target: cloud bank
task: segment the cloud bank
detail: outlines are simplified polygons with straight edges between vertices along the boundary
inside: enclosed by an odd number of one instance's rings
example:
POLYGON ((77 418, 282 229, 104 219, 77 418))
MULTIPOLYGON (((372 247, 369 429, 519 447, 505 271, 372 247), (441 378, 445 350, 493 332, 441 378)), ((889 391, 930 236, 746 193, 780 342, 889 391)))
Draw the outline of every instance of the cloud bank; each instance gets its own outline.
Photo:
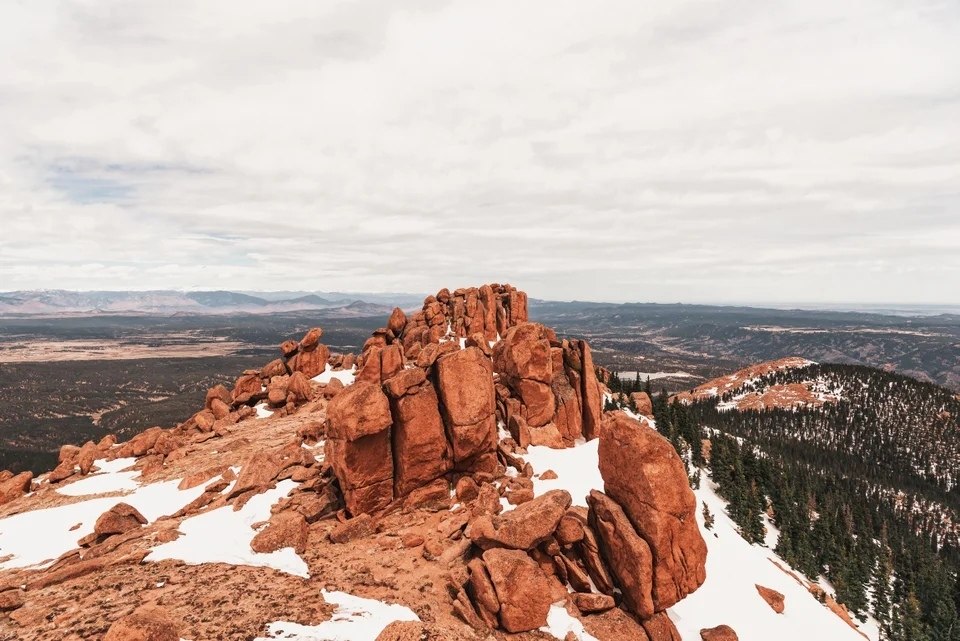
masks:
POLYGON ((507 280, 542 298, 599 300, 928 302, 955 303, 960 264, 960 9, 949 1, 673 2, 315 2, 81 0, 40 2, 0 3, 0 290, 28 288, 121 289, 183 288, 434 291, 442 286, 507 280))

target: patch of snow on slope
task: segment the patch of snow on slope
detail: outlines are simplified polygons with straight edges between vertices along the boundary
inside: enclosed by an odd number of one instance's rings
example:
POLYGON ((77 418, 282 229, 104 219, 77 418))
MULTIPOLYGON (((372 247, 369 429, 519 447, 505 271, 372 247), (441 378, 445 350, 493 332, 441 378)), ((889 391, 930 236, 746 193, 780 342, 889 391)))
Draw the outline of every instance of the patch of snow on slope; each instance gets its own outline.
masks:
MULTIPOLYGON (((698 523, 708 547, 707 579, 704 585, 669 611, 684 641, 700 641, 699 629, 725 624, 735 628, 741 641, 805 641, 810 638, 820 638, 832 641, 864 641, 864 637, 821 604, 793 578, 775 566, 773 560, 788 568, 788 564, 769 549, 749 543, 740 536, 736 526, 726 514, 726 502, 716 495, 708 471, 702 470, 701 489, 696 490, 698 523), (772 588, 786 595, 785 614, 777 615, 756 592, 755 583, 772 588), (701 506, 705 501, 716 518, 712 532, 704 529, 701 506)), ((570 491, 574 505, 586 506, 585 498, 591 489, 603 490, 603 481, 598 468, 598 438, 588 442, 578 441, 575 448, 554 449, 544 446, 530 446, 525 460, 532 465, 536 476, 551 468, 559 477, 553 480, 533 479, 535 496, 557 488, 570 491)), ((876 627, 869 622, 860 628, 870 641, 877 641, 876 627)), ((767 541, 775 545, 778 532, 770 525, 767 541)))
POLYGON ((346 369, 334 371, 328 363, 324 371, 312 379, 315 383, 326 384, 336 377, 343 385, 348 386, 352 384, 355 380, 356 372, 356 368, 346 369))
POLYGON ((274 413, 268 409, 266 403, 260 403, 255 406, 256 414, 256 419, 263 419, 270 418, 274 413))
POLYGON ((545 446, 529 446, 525 460, 531 464, 536 476, 551 469, 558 475, 557 479, 545 480, 533 477, 534 495, 538 496, 555 489, 563 489, 569 492, 573 500, 573 505, 587 507, 586 497, 592 489, 604 489, 598 466, 598 451, 599 439, 594 439, 588 442, 578 440, 575 447, 563 449, 555 449, 545 446))
POLYGON ((70 483, 56 489, 57 493, 67 496, 81 496, 113 492, 127 492, 135 490, 141 486, 134 480, 141 475, 140 471, 123 471, 136 463, 136 459, 131 457, 108 461, 104 459, 96 460, 93 464, 99 468, 99 472, 70 483))
POLYGON ((292 548, 286 548, 270 553, 256 553, 249 545, 256 534, 251 525, 269 520, 271 506, 289 493, 298 484, 290 479, 279 482, 276 488, 252 497, 238 512, 230 504, 186 519, 180 525, 179 530, 182 535, 178 539, 155 547, 144 560, 149 561, 159 561, 169 559, 180 560, 190 564, 217 563, 267 567, 305 578, 309 577, 307 565, 292 548))
POLYGON ((549 634, 558 639, 565 640, 568 633, 572 633, 580 641, 598 641, 597 638, 587 632, 580 621, 568 613, 561 603, 553 604, 548 612, 547 625, 540 628, 540 630, 549 634))
POLYGON ((79 539, 93 532, 96 518, 120 502, 128 503, 140 511, 151 523, 161 516, 172 514, 203 494, 204 485, 182 491, 178 489, 180 479, 138 487, 134 492, 120 497, 98 498, 71 504, 20 513, 0 520, 0 557, 13 556, 0 564, 0 569, 22 568, 34 566, 46 567, 64 553, 76 548, 79 539), (78 528, 70 530, 75 524, 81 524, 78 528))
MULTIPOLYGON (((684 641, 699 641, 701 628, 727 624, 736 631, 741 641, 805 641, 811 638, 835 641, 863 641, 864 637, 821 604, 795 579, 774 565, 773 561, 789 567, 781 558, 765 547, 749 543, 740 536, 735 525, 725 512, 726 502, 717 495, 709 475, 704 471, 700 489, 695 491, 698 500, 697 519, 708 547, 707 578, 703 586, 668 611, 684 641), (777 615, 757 593, 756 583, 785 594, 785 612, 777 615), (701 506, 705 501, 716 519, 712 531, 704 528, 701 506)), ((871 636, 869 641, 876 641, 876 636, 871 636)))
POLYGON ((378 600, 362 598, 341 592, 329 592, 322 589, 321 594, 326 602, 338 606, 330 620, 315 626, 307 626, 291 622, 280 621, 267 624, 269 637, 259 637, 254 641, 273 641, 282 639, 288 641, 374 641, 388 625, 396 621, 419 621, 418 616, 410 609, 402 605, 385 603, 378 600))

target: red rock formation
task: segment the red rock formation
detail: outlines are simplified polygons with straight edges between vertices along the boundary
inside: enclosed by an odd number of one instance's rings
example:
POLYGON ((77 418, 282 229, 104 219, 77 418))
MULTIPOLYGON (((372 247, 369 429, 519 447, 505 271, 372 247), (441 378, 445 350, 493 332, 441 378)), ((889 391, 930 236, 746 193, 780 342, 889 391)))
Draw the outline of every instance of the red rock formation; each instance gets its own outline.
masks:
POLYGON ((33 477, 32 472, 27 471, 13 476, 9 476, 6 480, 0 481, 0 506, 18 498, 29 491, 33 477))
POLYGON ((102 514, 95 523, 94 532, 98 537, 105 537, 114 534, 122 534, 137 529, 147 523, 147 519, 135 508, 125 503, 121 502, 102 514))
POLYGON ((497 439, 493 376, 493 367, 489 359, 477 348, 467 348, 444 356, 436 362, 438 389, 443 408, 443 415, 449 437, 452 444, 454 464, 458 470, 465 471, 484 468, 492 460, 494 465, 497 439))
POLYGON ((524 551, 496 548, 484 551, 483 560, 495 590, 499 608, 499 622, 506 631, 514 633, 537 629, 546 624, 548 611, 553 601, 553 587, 539 566, 524 551))
POLYGON ((347 509, 354 515, 366 512, 374 512, 387 506, 393 500, 393 463, 390 428, 393 422, 388 399, 377 384, 366 382, 356 382, 337 395, 328 405, 328 436, 325 447, 327 461, 332 465, 343 491, 347 509))
POLYGON ((590 509, 590 525, 598 536, 602 553, 611 574, 622 593, 626 609, 642 619, 651 617, 656 610, 652 596, 653 576, 653 568, 651 550, 645 540, 639 536, 624 512, 618 504, 601 492, 593 490, 588 497, 590 509))
POLYGON ((394 492, 397 497, 402 496, 442 476, 452 469, 453 463, 452 447, 448 443, 443 421, 440 414, 438 396, 432 383, 426 380, 423 371, 418 368, 405 370, 388 380, 385 386, 391 397, 390 404, 393 421, 394 492))
POLYGON ((610 412, 605 415, 601 429, 599 449, 599 465, 607 495, 620 505, 639 535, 649 545, 653 562, 652 597, 655 611, 662 611, 698 588, 705 579, 706 547, 695 519, 696 501, 688 482, 684 466, 672 445, 656 431, 629 418, 621 412, 610 412))

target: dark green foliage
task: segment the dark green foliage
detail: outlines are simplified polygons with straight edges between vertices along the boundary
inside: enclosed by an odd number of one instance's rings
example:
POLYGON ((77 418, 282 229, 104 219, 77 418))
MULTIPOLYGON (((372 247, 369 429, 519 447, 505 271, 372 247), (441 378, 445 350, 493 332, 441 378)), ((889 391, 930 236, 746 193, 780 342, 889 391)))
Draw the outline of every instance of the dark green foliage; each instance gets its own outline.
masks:
POLYGON ((881 623, 883 639, 894 641, 960 641, 960 546, 956 534, 958 492, 952 485, 958 469, 958 437, 956 418, 960 405, 949 390, 892 374, 858 367, 818 366, 773 374, 755 385, 818 379, 843 390, 844 401, 821 408, 755 411, 717 411, 717 400, 696 403, 688 408, 694 420, 711 430, 711 469, 720 494, 730 502, 728 510, 747 540, 762 541, 755 526, 762 497, 769 498, 780 535, 775 551, 810 579, 824 575, 835 587, 837 598, 858 618, 870 613, 881 623))

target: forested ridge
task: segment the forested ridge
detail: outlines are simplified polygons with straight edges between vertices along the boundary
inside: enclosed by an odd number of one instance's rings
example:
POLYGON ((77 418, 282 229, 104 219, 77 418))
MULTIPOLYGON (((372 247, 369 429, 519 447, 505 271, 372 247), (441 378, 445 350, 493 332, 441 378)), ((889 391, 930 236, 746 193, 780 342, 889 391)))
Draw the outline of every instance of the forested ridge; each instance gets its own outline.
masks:
MULTIPOLYGON (((653 396, 656 424, 690 463, 691 483, 701 483, 698 468, 708 469, 719 493, 729 501, 728 511, 749 542, 764 543, 764 512, 781 532, 774 551, 810 579, 826 578, 836 591, 836 597, 858 619, 870 614, 880 623, 882 639, 892 641, 960 641, 960 496, 956 476, 960 468, 960 402, 951 390, 881 370, 848 365, 814 365, 774 372, 724 396, 689 404, 670 403, 665 392, 653 396), (723 403, 738 394, 787 383, 807 383, 833 392, 840 400, 822 406, 755 410, 722 409, 723 403)), ((622 390, 628 392, 640 386, 624 382, 622 390)), ((617 395, 621 404, 630 404, 625 395, 617 395)))

